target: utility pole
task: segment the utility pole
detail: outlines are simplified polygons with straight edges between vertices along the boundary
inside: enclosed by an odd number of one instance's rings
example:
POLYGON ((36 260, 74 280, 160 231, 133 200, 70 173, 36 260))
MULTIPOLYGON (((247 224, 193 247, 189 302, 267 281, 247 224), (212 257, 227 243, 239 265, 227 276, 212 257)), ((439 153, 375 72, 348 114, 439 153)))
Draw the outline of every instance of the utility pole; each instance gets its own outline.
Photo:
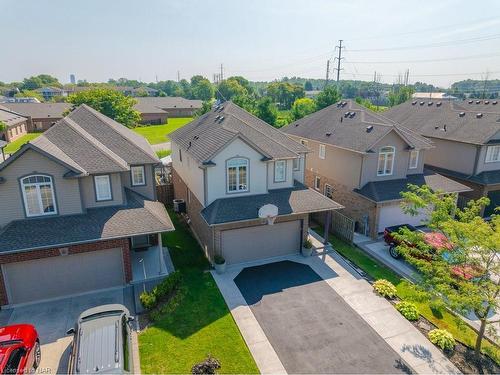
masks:
POLYGON ((335 57, 334 61, 337 60, 337 68, 335 68, 333 69, 337 71, 337 85, 338 85, 340 77, 340 71, 344 69, 342 68, 341 67, 341 60, 345 58, 342 57, 342 49, 346 47, 342 45, 343 40, 339 40, 339 45, 335 47, 337 49, 338 47, 338 57, 335 57))
POLYGON ((326 78, 324 87, 327 87, 329 80, 330 63, 330 62, 329 58, 327 61, 326 72, 326 78))
POLYGON ((177 74, 177 82, 180 82, 180 72, 178 69, 177 74))
POLYGON ((224 78, 222 77, 224 77, 223 74, 223 65, 221 62, 220 69, 220 81, 222 82, 224 78))

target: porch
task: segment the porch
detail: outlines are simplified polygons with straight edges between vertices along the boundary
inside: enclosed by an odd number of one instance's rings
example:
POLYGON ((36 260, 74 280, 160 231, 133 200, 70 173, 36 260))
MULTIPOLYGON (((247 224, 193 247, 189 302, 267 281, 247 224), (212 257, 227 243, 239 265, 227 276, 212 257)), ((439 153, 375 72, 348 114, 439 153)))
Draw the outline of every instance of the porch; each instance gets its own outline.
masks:
POLYGON ((162 245, 161 233, 144 236, 131 237, 131 248, 132 284, 141 283, 146 281, 163 277, 174 271, 173 265, 169 255, 168 249, 162 245))

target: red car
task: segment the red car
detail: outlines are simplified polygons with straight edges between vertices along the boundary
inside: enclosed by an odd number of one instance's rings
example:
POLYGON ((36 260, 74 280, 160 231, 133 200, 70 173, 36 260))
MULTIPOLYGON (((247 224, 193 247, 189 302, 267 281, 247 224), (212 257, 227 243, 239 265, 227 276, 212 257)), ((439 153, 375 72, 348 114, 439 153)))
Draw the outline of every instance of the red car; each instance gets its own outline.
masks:
POLYGON ((20 324, 0 327, 0 369, 2 374, 25 374, 34 373, 40 363, 41 357, 41 352, 38 334, 34 326, 27 324, 20 324))

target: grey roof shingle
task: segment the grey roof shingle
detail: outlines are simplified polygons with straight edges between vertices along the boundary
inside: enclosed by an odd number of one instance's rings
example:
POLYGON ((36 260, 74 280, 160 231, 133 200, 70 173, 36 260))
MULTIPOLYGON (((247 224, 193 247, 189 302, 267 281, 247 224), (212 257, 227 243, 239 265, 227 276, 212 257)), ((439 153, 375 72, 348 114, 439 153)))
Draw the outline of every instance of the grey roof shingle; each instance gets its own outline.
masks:
POLYGON ((263 205, 272 204, 278 207, 278 216, 287 215, 341 209, 343 206, 321 194, 297 182, 294 187, 281 189, 271 190, 266 194, 262 194, 249 196, 217 199, 208 206, 202 210, 201 214, 209 225, 221 224, 236 221, 252 220, 258 218, 258 211, 263 205))
POLYGON ((448 176, 466 181, 469 181, 483 185, 489 185, 500 184, 500 170, 484 171, 478 174, 474 175, 469 175, 462 173, 450 170, 429 165, 426 165, 427 168, 435 171, 438 173, 448 176))
POLYGON ((12 111, 5 107, 0 106, 0 122, 2 122, 8 127, 27 121, 27 118, 24 117, 19 114, 12 111))
POLYGON ((182 148, 188 152, 199 162, 207 162, 230 141, 239 137, 250 143, 266 156, 272 159, 289 158, 295 158, 300 153, 308 152, 307 148, 265 122, 242 109, 232 102, 225 102, 218 108, 214 109, 174 132, 169 134, 170 138, 182 148))
POLYGON ((24 116, 28 116, 35 119, 52 118, 56 120, 62 118, 64 113, 68 110, 74 106, 70 103, 2 103, 2 107, 3 106, 11 110, 24 116))
POLYGON ((198 109, 202 107, 202 100, 193 100, 187 99, 180 97, 140 97, 136 98, 137 102, 133 108, 142 113, 164 113, 174 109, 198 109))
POLYGON ((288 125, 282 129, 285 133, 299 137, 313 140, 362 153, 369 152, 375 144, 391 131, 397 132, 411 148, 423 149, 432 147, 430 141, 411 130, 350 100, 346 100, 330 106, 307 116, 288 125))
POLYGON ((404 179, 389 180, 385 181, 370 182, 366 184, 360 189, 354 189, 355 192, 375 202, 381 202, 402 199, 400 192, 408 191, 408 184, 420 186, 427 185, 434 191, 443 191, 447 193, 470 191, 470 188, 455 181, 440 175, 430 170, 426 170, 421 174, 409 175, 404 179))
POLYGON ((0 253, 20 251, 36 248, 45 248, 61 246, 82 242, 89 242, 144 234, 161 232, 174 230, 173 225, 162 203, 150 201, 138 194, 126 188, 125 191, 127 202, 126 206, 116 206, 88 209, 87 213, 83 214, 14 221, 7 225, 0 234, 0 253))
POLYGON ((391 108, 387 111, 383 115, 419 133, 426 137, 443 139, 467 143, 478 144, 483 144, 487 143, 489 139, 500 131, 500 104, 494 105, 491 103, 485 105, 483 100, 477 105, 475 100, 471 105, 468 101, 442 101, 439 106, 437 101, 411 100, 391 108), (478 112, 483 115, 479 118, 477 116, 478 112), (459 115, 463 111, 463 116, 459 115), (428 104, 432 101, 432 105, 428 104))

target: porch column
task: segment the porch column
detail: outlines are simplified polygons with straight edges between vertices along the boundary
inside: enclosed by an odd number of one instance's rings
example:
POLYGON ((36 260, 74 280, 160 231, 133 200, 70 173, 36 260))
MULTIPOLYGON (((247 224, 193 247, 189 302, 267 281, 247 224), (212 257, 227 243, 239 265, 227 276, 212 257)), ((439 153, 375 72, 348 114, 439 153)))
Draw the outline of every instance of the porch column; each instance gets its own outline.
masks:
POLYGON ((163 254, 162 237, 161 233, 159 233, 157 234, 158 238, 159 256, 159 274, 162 274, 164 270, 162 270, 162 264, 164 264, 164 262, 162 260, 163 254))
POLYGON ((328 237, 329 239, 329 233, 331 222, 331 216, 332 212, 331 211, 327 211, 326 214, 324 232, 324 240, 323 244, 325 245, 329 242, 328 237))

